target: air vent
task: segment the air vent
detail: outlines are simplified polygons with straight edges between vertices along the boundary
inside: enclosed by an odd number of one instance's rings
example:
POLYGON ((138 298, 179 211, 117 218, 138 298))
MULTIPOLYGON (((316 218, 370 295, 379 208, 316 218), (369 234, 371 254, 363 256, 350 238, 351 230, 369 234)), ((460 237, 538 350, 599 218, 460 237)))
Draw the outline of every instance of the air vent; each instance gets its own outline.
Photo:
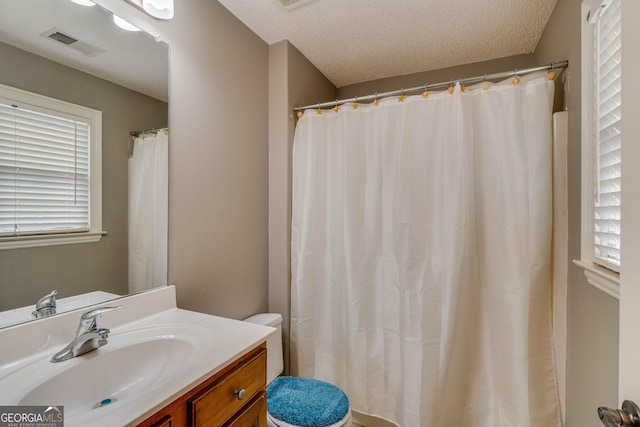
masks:
POLYGON ((279 4, 287 10, 290 10, 307 4, 315 0, 278 0, 279 4))
POLYGON ((40 34, 40 36, 60 43, 66 47, 76 50, 86 56, 92 57, 104 52, 104 50, 96 47, 77 38, 72 36, 68 33, 54 27, 51 29, 40 34))
POLYGON ((52 39, 65 44, 68 45, 78 42, 78 40, 72 37, 60 32, 56 31, 55 33, 49 35, 48 37, 52 39))

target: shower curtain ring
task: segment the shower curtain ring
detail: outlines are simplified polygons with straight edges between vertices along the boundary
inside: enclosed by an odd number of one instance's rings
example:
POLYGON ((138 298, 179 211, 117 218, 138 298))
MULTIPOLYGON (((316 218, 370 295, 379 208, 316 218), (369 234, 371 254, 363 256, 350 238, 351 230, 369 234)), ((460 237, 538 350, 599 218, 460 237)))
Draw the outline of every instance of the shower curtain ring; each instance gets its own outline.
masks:
POLYGON ((425 83, 424 88, 424 93, 423 91, 422 96, 426 98, 428 95, 428 85, 429 84, 425 83))
POLYGON ((457 78, 459 79, 453 80, 452 81, 452 86, 455 86, 457 83, 460 87, 460 91, 462 92, 465 92, 466 88, 464 83, 464 79, 461 77, 457 78))
POLYGON ((356 96, 354 97, 355 101, 353 104, 353 108, 354 110, 358 108, 358 97, 356 96))
POLYGON ((400 90, 401 94, 398 98, 398 102, 404 102, 404 90, 403 88, 400 90))
POLYGON ((447 90, 449 94, 453 94, 454 90, 454 81, 452 78, 450 81, 449 88, 447 90))
POLYGON ((375 93, 373 105, 376 106, 380 105, 379 104, 378 98, 378 94, 376 91, 375 93))
POLYGON ((548 80, 554 80, 557 74, 554 70, 555 66, 555 62, 551 62, 550 67, 551 67, 548 74, 547 75, 548 80))
POLYGON ((335 105, 333 110, 337 113, 339 111, 338 100, 337 98, 335 101, 335 105))

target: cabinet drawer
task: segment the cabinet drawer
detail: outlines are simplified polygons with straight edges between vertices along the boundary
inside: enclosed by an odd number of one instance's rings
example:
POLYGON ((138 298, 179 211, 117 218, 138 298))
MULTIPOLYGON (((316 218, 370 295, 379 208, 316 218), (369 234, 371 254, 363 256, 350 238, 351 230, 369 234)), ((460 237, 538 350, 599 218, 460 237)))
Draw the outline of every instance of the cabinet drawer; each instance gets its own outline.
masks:
POLYGON ((262 392, 253 403, 250 404, 245 408, 240 413, 223 427, 266 427, 266 393, 262 392))
POLYGON ((262 349, 258 354, 244 362, 210 387, 202 391, 193 397, 187 400, 187 410, 190 421, 189 425, 196 427, 213 426, 220 426, 226 421, 246 403, 265 388, 266 380, 266 350, 262 349))

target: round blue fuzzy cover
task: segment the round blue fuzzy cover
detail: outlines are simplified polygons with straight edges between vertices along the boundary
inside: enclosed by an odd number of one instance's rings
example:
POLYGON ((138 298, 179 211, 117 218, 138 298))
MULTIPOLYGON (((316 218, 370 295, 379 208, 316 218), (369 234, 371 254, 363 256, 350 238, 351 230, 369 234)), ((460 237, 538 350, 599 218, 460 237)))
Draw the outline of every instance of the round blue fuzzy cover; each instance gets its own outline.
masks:
POLYGON ((273 380, 267 388, 267 402, 269 414, 274 418, 295 426, 306 427, 325 427, 337 423, 345 417, 349 409, 349 402, 345 393, 337 387, 326 382, 314 379, 282 376, 273 380))

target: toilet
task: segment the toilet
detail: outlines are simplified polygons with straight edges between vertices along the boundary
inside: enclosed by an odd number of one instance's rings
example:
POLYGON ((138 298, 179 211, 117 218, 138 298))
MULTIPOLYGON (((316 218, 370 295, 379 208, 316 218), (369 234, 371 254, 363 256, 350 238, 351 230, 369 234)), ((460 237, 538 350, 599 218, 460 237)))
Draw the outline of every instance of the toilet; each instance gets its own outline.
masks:
POLYGON ((281 327, 282 321, 282 315, 275 313, 261 313, 244 320, 248 322, 277 328, 278 332, 267 339, 267 427, 349 427, 351 423, 351 413, 347 396, 342 390, 335 386, 326 382, 314 379, 283 376, 279 377, 283 370, 282 333, 281 327))

